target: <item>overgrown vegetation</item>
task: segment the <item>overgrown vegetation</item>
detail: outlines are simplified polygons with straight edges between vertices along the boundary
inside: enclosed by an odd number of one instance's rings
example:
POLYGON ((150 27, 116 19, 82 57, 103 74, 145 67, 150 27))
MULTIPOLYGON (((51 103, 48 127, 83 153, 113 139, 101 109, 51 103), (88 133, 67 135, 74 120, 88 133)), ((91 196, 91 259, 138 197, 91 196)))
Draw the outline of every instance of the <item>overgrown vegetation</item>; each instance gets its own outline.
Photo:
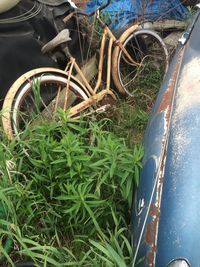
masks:
POLYGON ((66 266, 103 267, 126 267, 131 266, 133 254, 130 239, 130 219, 133 191, 139 182, 139 172, 142 166, 143 148, 141 144, 142 137, 147 121, 149 112, 162 79, 161 73, 143 77, 136 89, 134 98, 121 100, 117 104, 112 115, 112 119, 103 119, 89 122, 82 119, 72 123, 61 113, 60 121, 44 122, 32 128, 27 128, 22 140, 15 139, 10 143, 1 132, 0 155, 0 201, 1 205, 0 212, 0 236, 1 240, 0 255, 2 266, 13 266, 17 262, 22 260, 33 261, 36 266, 51 266, 62 267, 66 266))
POLYGON ((156 94, 155 83, 145 79, 143 87, 150 91, 145 93, 139 88, 134 99, 119 100, 110 119, 103 119, 86 121, 81 118, 76 122, 67 121, 67 116, 62 111, 58 114, 60 120, 48 122, 41 122, 33 127, 27 127, 21 140, 17 139, 9 142, 1 132, 0 155, 0 164, 1 178, 0 183, 1 221, 1 242, 0 253, 2 261, 2 266, 13 266, 17 262, 23 260, 32 261, 38 266, 61 266, 113 266, 126 267, 131 266, 133 254, 130 239, 130 220, 133 191, 139 181, 139 172, 142 165, 143 148, 141 142, 144 130, 146 126, 149 111, 156 94))
POLYGON ((1 239, 2 243, 9 238, 15 242, 10 255, 1 246, 1 254, 5 254, 6 260, 12 266, 13 262, 22 259, 31 259, 35 262, 41 262, 45 265, 59 266, 129 266, 132 256, 132 251, 129 238, 130 211, 133 189, 138 183, 143 148, 139 145, 135 145, 133 149, 129 149, 124 139, 109 131, 113 123, 107 119, 99 122, 85 122, 81 119, 76 123, 61 123, 55 122, 39 125, 32 130, 28 130, 23 140, 10 142, 3 138, 0 147, 0 163, 1 169, 0 196, 1 204, 6 216, 1 222, 1 239))

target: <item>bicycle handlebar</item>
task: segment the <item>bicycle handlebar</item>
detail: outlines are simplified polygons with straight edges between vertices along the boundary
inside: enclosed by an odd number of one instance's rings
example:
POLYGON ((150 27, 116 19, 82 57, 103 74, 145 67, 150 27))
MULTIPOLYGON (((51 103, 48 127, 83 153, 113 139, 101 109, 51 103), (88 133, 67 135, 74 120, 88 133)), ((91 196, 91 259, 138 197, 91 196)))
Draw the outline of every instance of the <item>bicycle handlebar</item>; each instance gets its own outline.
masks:
POLYGON ((100 11, 104 9, 109 5, 110 5, 110 4, 112 0, 107 0, 107 2, 108 3, 104 4, 98 8, 96 10, 89 13, 86 13, 82 11, 77 11, 74 13, 81 15, 89 17, 94 15, 97 11, 100 11))

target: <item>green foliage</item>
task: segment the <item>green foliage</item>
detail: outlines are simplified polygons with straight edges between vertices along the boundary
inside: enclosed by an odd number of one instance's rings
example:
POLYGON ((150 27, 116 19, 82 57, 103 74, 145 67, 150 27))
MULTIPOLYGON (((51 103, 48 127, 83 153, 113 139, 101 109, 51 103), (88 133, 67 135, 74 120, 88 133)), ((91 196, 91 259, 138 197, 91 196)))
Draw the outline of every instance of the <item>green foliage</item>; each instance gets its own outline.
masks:
POLYGON ((128 147, 134 148, 138 143, 141 143, 143 137, 143 133, 145 129, 147 122, 148 118, 148 114, 146 110, 141 108, 135 104, 135 103, 134 99, 130 101, 129 102, 126 98, 126 101, 119 101, 116 105, 115 110, 109 125, 109 130, 121 138, 125 138, 124 139, 128 147))
POLYGON ((134 188, 138 183, 143 153, 142 147, 138 145, 130 150, 124 140, 108 130, 108 122, 104 121, 87 123, 82 120, 77 123, 63 123, 53 122, 43 123, 26 132, 23 140, 18 140, 5 144, 6 140, 0 143, 0 164, 1 168, 0 199, 2 206, 7 212, 7 218, 0 221, 2 225, 7 226, 0 229, 1 235, 14 240, 14 249, 10 257, 2 248, 0 253, 4 254, 10 264, 15 260, 30 258, 36 262, 42 262, 51 266, 127 266, 131 263, 132 253, 129 238, 129 226, 131 202, 134 188))
POLYGON ((134 89, 135 87, 134 94, 134 98, 135 102, 139 108, 148 112, 149 113, 152 107, 156 97, 159 89, 163 80, 164 74, 163 70, 157 66, 156 68, 152 70, 152 65, 150 69, 149 65, 152 63, 148 63, 143 67, 143 71, 142 72, 134 81, 134 89))

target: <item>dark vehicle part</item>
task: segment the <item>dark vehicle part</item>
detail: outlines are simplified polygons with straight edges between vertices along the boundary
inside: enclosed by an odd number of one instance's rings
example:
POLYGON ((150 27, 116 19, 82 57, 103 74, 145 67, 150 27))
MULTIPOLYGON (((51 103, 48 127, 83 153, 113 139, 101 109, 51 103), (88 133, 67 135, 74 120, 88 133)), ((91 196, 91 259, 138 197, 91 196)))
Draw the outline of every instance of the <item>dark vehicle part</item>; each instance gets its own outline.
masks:
POLYGON ((70 32, 70 36, 71 40, 68 45, 70 53, 74 56, 79 64, 84 63, 88 54, 84 52, 88 50, 88 36, 84 22, 81 22, 79 18, 73 17, 65 24, 62 19, 76 9, 67 1, 55 1, 54 3, 51 1, 37 1, 21 0, 19 4, 10 10, 0 15, 0 89, 0 109, 1 107, 7 91, 16 79, 29 70, 41 67, 54 67, 64 69, 67 63, 67 60, 63 52, 59 50, 54 51, 52 55, 42 54, 41 51, 42 46, 55 37, 57 33, 66 28, 68 28, 70 32))

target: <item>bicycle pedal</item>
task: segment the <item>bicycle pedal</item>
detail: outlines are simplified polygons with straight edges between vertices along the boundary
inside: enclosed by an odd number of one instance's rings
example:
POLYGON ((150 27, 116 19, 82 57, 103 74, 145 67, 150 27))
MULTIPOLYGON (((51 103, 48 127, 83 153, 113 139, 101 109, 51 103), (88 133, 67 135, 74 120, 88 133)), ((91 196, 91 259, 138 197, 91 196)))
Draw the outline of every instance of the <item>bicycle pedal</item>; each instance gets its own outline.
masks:
POLYGON ((110 104, 106 104, 100 107, 95 110, 97 114, 98 113, 102 113, 107 111, 111 106, 110 104))

